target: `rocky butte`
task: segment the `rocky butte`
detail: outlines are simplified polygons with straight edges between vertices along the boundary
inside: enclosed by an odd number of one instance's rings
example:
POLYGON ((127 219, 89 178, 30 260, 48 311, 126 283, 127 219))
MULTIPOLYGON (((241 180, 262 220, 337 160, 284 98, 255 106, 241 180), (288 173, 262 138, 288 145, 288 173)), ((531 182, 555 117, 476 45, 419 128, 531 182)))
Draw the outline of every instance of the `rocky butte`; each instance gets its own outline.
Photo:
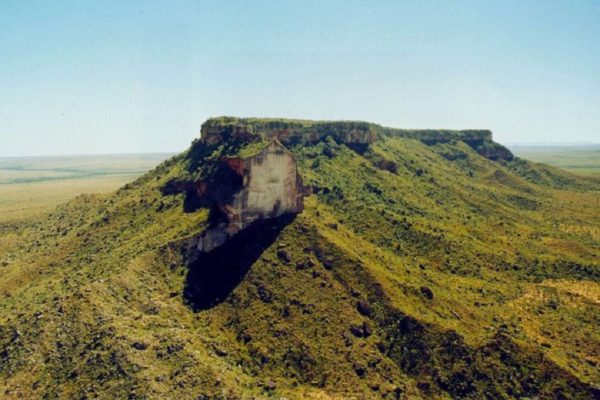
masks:
MULTIPOLYGON (((509 150, 493 141, 491 130, 408 130, 383 127, 372 123, 352 121, 328 122, 300 120, 220 117, 207 120, 202 126, 200 139, 195 145, 207 150, 225 144, 237 144, 251 148, 240 152, 239 156, 225 157, 219 160, 211 176, 197 181, 170 182, 164 190, 168 193, 183 191, 191 193, 205 205, 210 205, 218 214, 209 228, 193 244, 197 252, 208 252, 223 244, 230 238, 257 220, 274 218, 287 214, 297 214, 303 211, 303 197, 310 192, 304 187, 293 155, 285 146, 316 143, 329 137, 359 152, 365 152, 371 143, 385 136, 399 136, 419 140, 428 145, 456 141, 463 141, 483 156, 492 160, 511 160, 513 156, 509 150)), ((383 159, 383 167, 393 172, 393 166, 386 166, 383 159)))

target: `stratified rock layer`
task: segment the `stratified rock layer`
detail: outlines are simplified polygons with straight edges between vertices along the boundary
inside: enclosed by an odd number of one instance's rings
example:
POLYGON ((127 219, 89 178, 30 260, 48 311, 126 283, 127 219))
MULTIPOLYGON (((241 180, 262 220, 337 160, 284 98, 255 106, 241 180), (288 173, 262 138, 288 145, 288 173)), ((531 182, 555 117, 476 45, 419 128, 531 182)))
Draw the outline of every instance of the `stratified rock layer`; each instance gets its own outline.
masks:
POLYGON ((277 139, 283 144, 287 145, 297 143, 315 143, 329 136, 341 143, 350 144, 369 144, 377 139, 381 128, 377 125, 364 122, 345 121, 337 122, 324 122, 293 120, 261 119, 243 119, 226 117, 209 119, 201 127, 201 140, 206 144, 210 145, 233 139, 246 141, 259 136, 264 136, 277 139))
POLYGON ((484 157, 494 160, 504 159, 509 160, 513 158, 512 153, 502 145, 493 142, 491 130, 466 129, 468 130, 399 129, 384 127, 380 125, 361 121, 342 121, 336 122, 299 120, 220 117, 207 120, 201 127, 201 141, 207 145, 213 145, 230 140, 250 141, 259 136, 277 139, 285 145, 300 143, 315 143, 327 137, 331 137, 339 143, 343 143, 355 148, 367 146, 383 136, 396 136, 416 139, 428 145, 458 141, 463 141, 484 157))

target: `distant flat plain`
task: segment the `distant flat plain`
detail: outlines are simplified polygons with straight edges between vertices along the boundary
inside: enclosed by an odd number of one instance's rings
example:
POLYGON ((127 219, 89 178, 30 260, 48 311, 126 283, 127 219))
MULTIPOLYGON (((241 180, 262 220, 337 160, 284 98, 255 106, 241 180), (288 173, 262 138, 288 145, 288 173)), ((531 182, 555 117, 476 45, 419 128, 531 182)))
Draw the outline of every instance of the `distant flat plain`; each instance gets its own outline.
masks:
POLYGON ((564 169, 574 173, 585 175, 593 175, 600 178, 600 144, 590 144, 586 145, 509 145, 507 146, 516 156, 536 162, 544 163, 564 169))
POLYGON ((113 191, 143 174, 171 156, 170 152, 145 154, 93 155, 37 157, 20 157, 0 158, 0 222, 17 222, 33 218, 44 213, 82 193, 104 193, 113 191))
MULTIPOLYGON (((173 155, 169 153, 144 154, 92 155, 76 156, 22 157, 0 158, 0 223, 14 223, 31 219, 44 214, 57 206, 82 193, 105 193, 114 191, 125 184, 135 179, 173 155)), ((572 146, 509 145, 508 147, 519 157, 556 166, 578 174, 600 176, 600 145, 572 146)))

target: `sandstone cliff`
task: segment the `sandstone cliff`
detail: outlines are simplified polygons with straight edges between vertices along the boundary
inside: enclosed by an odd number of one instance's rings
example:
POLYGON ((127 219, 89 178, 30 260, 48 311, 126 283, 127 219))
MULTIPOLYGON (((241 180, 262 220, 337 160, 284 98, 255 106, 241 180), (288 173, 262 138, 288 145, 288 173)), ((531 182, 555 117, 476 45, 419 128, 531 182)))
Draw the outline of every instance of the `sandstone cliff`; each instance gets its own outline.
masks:
POLYGON ((278 119, 270 119, 223 117, 208 119, 201 127, 201 141, 207 145, 212 145, 230 140, 250 141, 258 137, 276 138, 285 145, 300 143, 312 143, 317 142, 327 137, 331 137, 339 143, 343 143, 354 148, 358 147, 363 148, 385 135, 405 137, 419 140, 428 145, 459 141, 463 141, 485 157, 494 160, 504 159, 509 160, 514 157, 507 148, 492 141, 492 132, 488 130, 419 130, 390 128, 371 123, 359 121, 341 121, 337 122, 278 119))
POLYGON ((276 119, 244 119, 229 117, 208 119, 201 127, 201 140, 206 144, 211 145, 231 139, 238 140, 248 140, 262 135, 271 138, 276 138, 282 143, 286 145, 297 143, 315 143, 330 135, 338 142, 348 144, 369 144, 376 140, 380 133, 380 126, 371 123, 350 121, 328 122, 276 119))
POLYGON ((247 157, 226 157, 220 160, 215 179, 191 183, 196 195, 213 206, 219 216, 213 218, 216 222, 198 239, 196 247, 199 252, 207 252, 223 244, 230 238, 257 220, 274 218, 287 214, 297 214, 303 211, 303 197, 306 191, 297 170, 296 162, 293 156, 277 139, 273 139, 257 154, 247 157))

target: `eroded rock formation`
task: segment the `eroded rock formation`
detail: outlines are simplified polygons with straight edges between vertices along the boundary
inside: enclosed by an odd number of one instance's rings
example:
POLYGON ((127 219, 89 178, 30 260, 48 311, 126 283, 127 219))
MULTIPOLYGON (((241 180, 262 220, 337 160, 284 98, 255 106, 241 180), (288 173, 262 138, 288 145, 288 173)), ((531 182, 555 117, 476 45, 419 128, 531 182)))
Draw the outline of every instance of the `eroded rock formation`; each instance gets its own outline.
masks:
POLYGON ((340 121, 336 122, 276 119, 267 119, 224 117, 208 119, 201 127, 201 141, 207 145, 213 145, 230 140, 250 141, 259 136, 277 139, 286 146, 297 143, 314 143, 331 136, 336 142, 345 144, 352 148, 360 150, 382 137, 387 136, 405 137, 418 140, 428 145, 458 141, 463 141, 481 155, 492 160, 509 160, 513 158, 512 153, 503 146, 492 141, 492 131, 477 129, 455 130, 412 129, 400 129, 384 127, 380 125, 361 121, 340 121))
POLYGON ((231 237, 257 220, 274 218, 287 214, 297 214, 303 211, 303 198, 306 191, 297 170, 295 158, 277 139, 273 139, 264 149, 254 156, 244 158, 238 157, 228 157, 222 159, 217 179, 206 182, 197 182, 195 187, 198 195, 204 197, 217 208, 222 217, 198 239, 197 250, 201 252, 207 252, 221 245, 231 237))
POLYGON ((263 120, 231 118, 226 117, 207 120, 201 127, 201 139, 205 144, 210 145, 232 139, 248 141, 257 136, 265 136, 271 138, 275 138, 283 144, 288 145, 296 143, 315 143, 329 136, 338 142, 350 145, 368 145, 379 137, 379 126, 371 123, 347 121, 333 122, 324 122, 293 120, 283 120, 269 119, 263 120))

